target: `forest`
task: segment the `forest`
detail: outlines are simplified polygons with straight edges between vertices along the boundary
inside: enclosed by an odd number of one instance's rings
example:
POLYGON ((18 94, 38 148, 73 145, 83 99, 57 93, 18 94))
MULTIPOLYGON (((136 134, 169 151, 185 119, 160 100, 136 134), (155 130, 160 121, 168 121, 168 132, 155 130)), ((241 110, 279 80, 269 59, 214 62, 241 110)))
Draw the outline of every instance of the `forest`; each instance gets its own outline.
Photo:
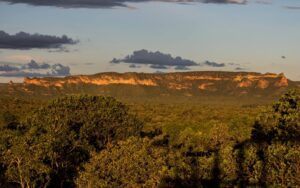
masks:
POLYGON ((165 188, 174 187, 300 187, 300 90, 290 90, 271 104, 265 105, 251 105, 183 104, 136 103, 120 101, 112 97, 87 95, 71 95, 48 100, 21 99, 12 97, 8 98, 1 98, 0 121, 0 187, 19 187, 23 188, 48 187, 76 187, 83 188, 106 187, 160 187, 165 188))

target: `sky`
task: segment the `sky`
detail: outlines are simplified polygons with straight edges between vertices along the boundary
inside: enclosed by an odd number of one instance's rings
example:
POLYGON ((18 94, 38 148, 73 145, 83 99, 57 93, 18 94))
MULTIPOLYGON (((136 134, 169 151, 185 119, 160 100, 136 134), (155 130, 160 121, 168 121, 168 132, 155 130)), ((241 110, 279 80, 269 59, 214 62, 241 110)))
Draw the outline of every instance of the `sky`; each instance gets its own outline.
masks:
POLYGON ((102 72, 148 72, 207 71, 240 71, 285 73, 287 77, 293 80, 300 80, 300 0, 294 0, 164 0, 160 1, 144 0, 60 0, 0 0, 0 82, 21 81, 26 77, 62 76, 84 74, 92 74, 102 72))

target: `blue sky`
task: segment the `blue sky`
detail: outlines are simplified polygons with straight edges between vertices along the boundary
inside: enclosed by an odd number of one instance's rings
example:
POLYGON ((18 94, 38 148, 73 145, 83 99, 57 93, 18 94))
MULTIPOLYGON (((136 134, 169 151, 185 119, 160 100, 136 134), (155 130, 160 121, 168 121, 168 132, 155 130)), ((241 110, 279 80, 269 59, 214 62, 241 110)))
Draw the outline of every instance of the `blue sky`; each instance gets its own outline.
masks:
MULTIPOLYGON (((300 2, 296 0, 279 0, 267 1, 263 4, 253 0, 246 4, 180 3, 152 2, 142 3, 126 3, 129 7, 97 8, 63 8, 51 6, 35 6, 23 4, 8 4, 0 1, 0 30, 12 35, 21 31, 32 34, 38 33, 44 35, 59 36, 66 35, 79 43, 64 46, 69 52, 52 52, 56 50, 42 48, 22 49, 10 49, 0 48, 0 64, 17 65, 27 64, 32 59, 39 63, 60 64, 70 67, 71 74, 89 74, 108 71, 125 72, 131 71, 142 72, 154 72, 158 71, 145 64, 140 65, 136 68, 130 68, 128 63, 109 63, 114 58, 121 59, 138 50, 145 49, 152 52, 158 51, 165 54, 169 54, 174 57, 178 56, 199 63, 209 61, 227 65, 221 67, 201 66, 189 67, 189 70, 214 70, 235 71, 237 67, 245 71, 285 73, 288 77, 294 80, 300 80, 300 2)), ((0 77, 0 82, 4 82, 10 79, 17 80, 16 78, 6 77, 0 77)), ((169 72, 176 71, 173 66, 160 71, 169 72)))

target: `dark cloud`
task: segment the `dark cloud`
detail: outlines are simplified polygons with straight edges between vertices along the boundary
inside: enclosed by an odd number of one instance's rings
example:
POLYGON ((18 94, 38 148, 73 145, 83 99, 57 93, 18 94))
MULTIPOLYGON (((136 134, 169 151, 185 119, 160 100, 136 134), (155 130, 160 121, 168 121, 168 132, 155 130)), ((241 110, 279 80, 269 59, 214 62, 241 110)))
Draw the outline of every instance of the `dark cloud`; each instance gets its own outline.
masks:
POLYGON ((65 76, 70 75, 70 67, 62 65, 63 64, 56 64, 40 63, 40 64, 33 60, 30 61, 30 62, 24 65, 10 65, 8 64, 0 65, 0 76, 5 77, 37 77, 56 76, 65 76))
POLYGON ((206 61, 201 64, 205 66, 216 67, 225 67, 225 64, 223 63, 218 63, 210 61, 206 61))
POLYGON ((61 48, 53 50, 48 50, 49 53, 69 53, 70 51, 70 50, 64 47, 61 47, 61 48))
POLYGON ((150 65, 150 68, 155 69, 168 69, 168 67, 163 65, 150 65))
POLYGON ((247 0, 204 0, 201 2, 208 3, 212 3, 227 4, 246 4, 247 2, 247 0))
POLYGON ((244 4, 248 1, 244 0, 0 0, 0 2, 6 2, 12 4, 16 4, 20 3, 27 4, 35 6, 52 6, 66 8, 109 8, 117 6, 123 7, 127 7, 126 3, 139 2, 147 2, 154 1, 169 2, 184 3, 191 2, 208 3, 229 4, 244 4))
POLYGON ((52 70, 51 71, 51 76, 63 76, 70 75, 70 67, 62 65, 63 64, 55 64, 51 66, 52 70))
POLYGON ((165 69, 167 68, 179 66, 180 67, 199 66, 199 64, 191 60, 185 59, 181 57, 177 56, 178 57, 173 57, 169 54, 166 54, 158 51, 154 52, 151 52, 143 49, 143 50, 134 51, 132 55, 129 55, 122 59, 118 59, 114 58, 111 62, 112 63, 125 63, 139 65, 150 65, 150 68, 159 69, 165 69))
POLYGON ((46 63, 38 64, 36 61, 32 60, 30 62, 23 66, 22 65, 22 69, 37 69, 35 70, 42 69, 49 69, 51 66, 50 65, 46 63))
POLYGON ((0 31, 0 49, 15 49, 26 50, 35 48, 44 49, 49 49, 53 48, 60 49, 65 49, 63 45, 70 45, 78 43, 78 41, 76 41, 64 35, 61 37, 48 35, 36 34, 31 34, 23 32, 20 32, 14 35, 11 35, 3 31, 0 31))
POLYGON ((5 72, 18 71, 19 69, 19 68, 14 66, 8 65, 4 64, 6 65, 0 65, 0 72, 5 72))

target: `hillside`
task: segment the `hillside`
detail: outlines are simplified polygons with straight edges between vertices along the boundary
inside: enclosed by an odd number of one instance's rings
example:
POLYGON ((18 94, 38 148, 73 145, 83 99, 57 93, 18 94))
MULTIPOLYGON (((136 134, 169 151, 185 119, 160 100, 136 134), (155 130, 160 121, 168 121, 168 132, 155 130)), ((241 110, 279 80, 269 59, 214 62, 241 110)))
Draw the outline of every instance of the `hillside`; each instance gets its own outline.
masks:
POLYGON ((62 78, 26 78, 23 83, 19 84, 12 83, 1 85, 0 90, 3 96, 16 96, 39 97, 45 98, 54 97, 58 95, 79 94, 85 94, 108 95, 132 101, 145 100, 171 101, 192 100, 200 100, 214 102, 211 100, 223 101, 227 99, 244 101, 251 103, 268 99, 272 100, 281 94, 289 88, 297 87, 298 84, 286 78, 284 74, 278 74, 268 73, 264 74, 252 72, 194 72, 172 73, 158 73, 154 74, 138 73, 119 73, 110 72, 91 75, 86 75, 70 76, 62 78))

